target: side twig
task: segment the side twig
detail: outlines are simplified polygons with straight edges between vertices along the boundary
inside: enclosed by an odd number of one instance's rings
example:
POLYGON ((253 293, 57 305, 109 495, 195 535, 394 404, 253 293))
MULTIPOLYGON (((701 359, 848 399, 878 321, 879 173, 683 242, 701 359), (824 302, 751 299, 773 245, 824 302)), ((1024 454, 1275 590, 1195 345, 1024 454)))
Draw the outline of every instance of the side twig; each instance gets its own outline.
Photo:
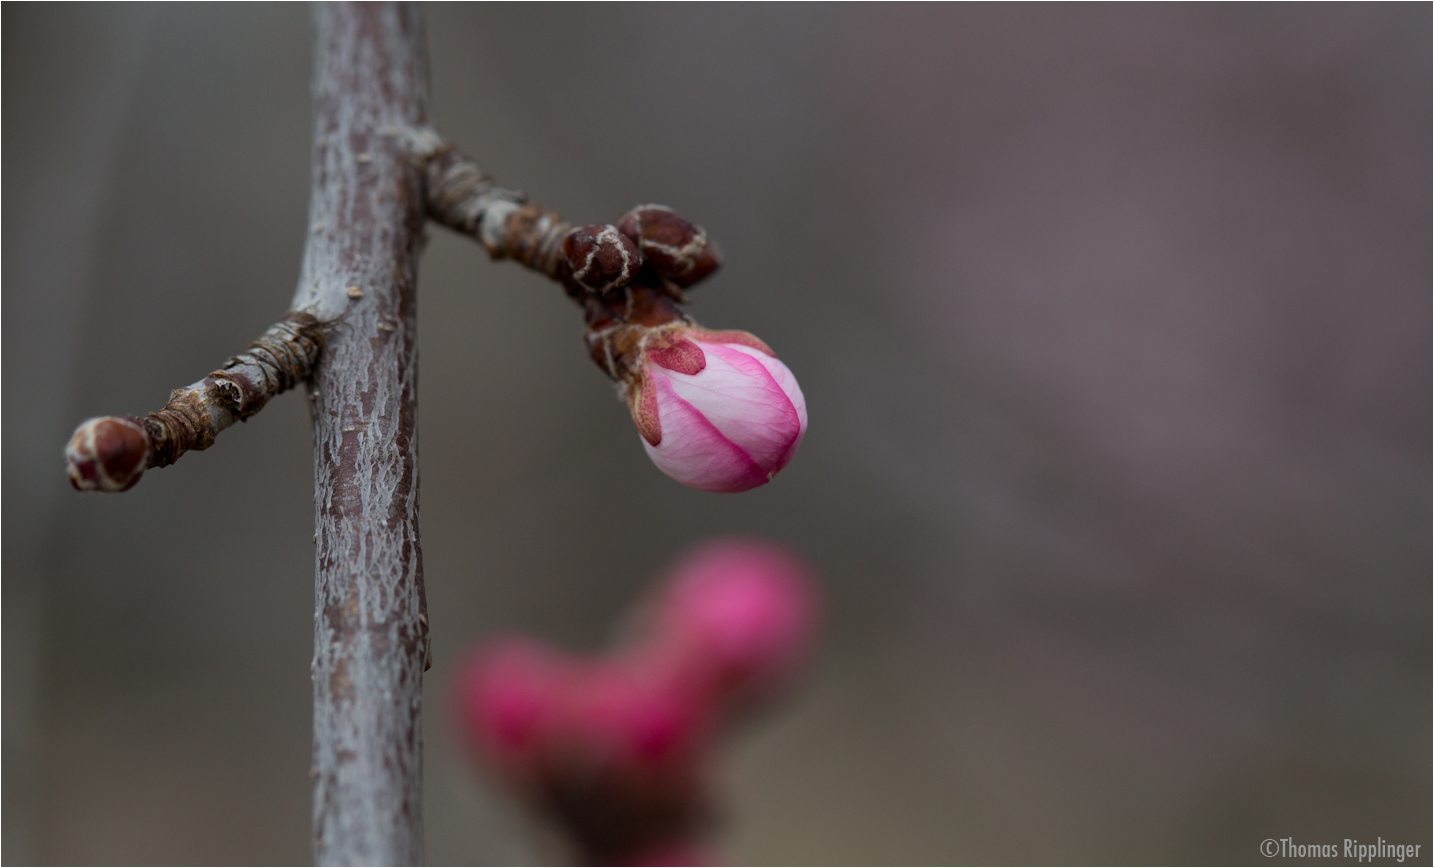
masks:
POLYGON ((77 429, 66 449, 69 478, 76 489, 115 492, 132 488, 147 468, 171 465, 186 451, 207 449, 220 431, 257 413, 271 397, 307 379, 322 349, 324 333, 318 320, 309 313, 295 311, 266 331, 243 353, 228 360, 223 368, 184 388, 174 390, 167 406, 143 418, 106 416, 88 420, 77 429))

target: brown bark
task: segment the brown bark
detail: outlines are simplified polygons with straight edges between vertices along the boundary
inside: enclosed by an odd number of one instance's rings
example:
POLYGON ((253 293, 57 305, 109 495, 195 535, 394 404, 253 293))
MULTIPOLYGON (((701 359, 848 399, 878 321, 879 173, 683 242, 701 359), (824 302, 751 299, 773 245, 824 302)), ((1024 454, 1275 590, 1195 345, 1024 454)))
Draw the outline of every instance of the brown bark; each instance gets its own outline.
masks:
POLYGON ((295 306, 330 324, 323 353, 310 382, 315 437, 316 573, 314 684, 314 857, 317 864, 412 864, 422 861, 420 695, 428 641, 418 528, 416 414, 416 268, 424 218, 422 165, 412 158, 409 130, 423 125, 427 110, 427 74, 420 12, 416 6, 393 4, 317 4, 314 96, 316 120, 310 231, 295 306))

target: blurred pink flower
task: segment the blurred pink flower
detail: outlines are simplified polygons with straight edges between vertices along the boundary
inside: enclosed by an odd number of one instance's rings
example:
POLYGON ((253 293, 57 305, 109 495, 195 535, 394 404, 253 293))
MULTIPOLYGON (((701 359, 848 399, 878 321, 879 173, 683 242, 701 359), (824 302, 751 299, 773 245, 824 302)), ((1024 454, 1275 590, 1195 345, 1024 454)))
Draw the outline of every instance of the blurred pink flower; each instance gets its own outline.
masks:
POLYGON ((565 742, 565 750, 585 755, 588 763, 602 763, 617 768, 649 768, 692 758, 708 714, 699 697, 672 680, 656 678, 638 659, 604 658, 584 663, 581 676, 574 680, 565 699, 561 726, 557 736, 565 742))
POLYGON ((461 669, 454 683, 454 705, 460 725, 469 741, 482 752, 516 772, 530 771, 530 766, 542 758, 549 736, 559 726, 572 679, 571 665, 558 654, 540 643, 522 638, 506 638, 491 641, 475 652, 461 669))
POLYGON ((516 637, 489 642, 473 655, 456 677, 454 706, 461 727, 473 748, 520 776, 551 772, 555 761, 559 766, 575 762, 586 769, 606 769, 616 773, 636 772, 690 759, 710 719, 704 696, 679 678, 668 677, 637 655, 574 659, 536 642, 516 637))
POLYGON ((729 539, 707 543, 684 557, 676 566, 656 612, 658 641, 676 661, 682 680, 711 694, 758 693, 769 691, 792 675, 812 644, 819 604, 812 575, 805 563, 783 547, 753 540, 729 539))
POLYGON ((775 544, 735 538, 703 544, 680 559, 633 624, 642 628, 619 647, 597 655, 571 656, 531 639, 505 638, 486 642, 457 673, 452 696, 458 721, 468 745, 567 831, 585 859, 598 864, 713 864, 714 854, 700 843, 713 814, 706 771, 716 739, 751 700, 770 697, 788 682, 813 645, 820 603, 811 571, 798 556, 775 544))
POLYGON ((806 431, 807 415, 804 397, 791 371, 759 339, 740 331, 713 331, 683 325, 648 344, 640 376, 630 395, 630 406, 648 454, 661 471, 689 487, 712 492, 741 492, 767 483, 792 459, 806 431))

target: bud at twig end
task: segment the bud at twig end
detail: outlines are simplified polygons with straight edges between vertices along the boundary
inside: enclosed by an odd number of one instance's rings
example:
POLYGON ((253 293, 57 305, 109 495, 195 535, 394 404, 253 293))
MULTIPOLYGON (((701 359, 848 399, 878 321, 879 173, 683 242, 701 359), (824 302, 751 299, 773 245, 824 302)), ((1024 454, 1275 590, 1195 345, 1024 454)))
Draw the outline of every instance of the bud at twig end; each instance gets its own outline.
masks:
POLYGON ((69 480, 75 489, 82 491, 120 492, 132 487, 144 472, 151 450, 150 437, 143 424, 134 418, 108 416, 87 420, 78 427, 66 448, 69 480))

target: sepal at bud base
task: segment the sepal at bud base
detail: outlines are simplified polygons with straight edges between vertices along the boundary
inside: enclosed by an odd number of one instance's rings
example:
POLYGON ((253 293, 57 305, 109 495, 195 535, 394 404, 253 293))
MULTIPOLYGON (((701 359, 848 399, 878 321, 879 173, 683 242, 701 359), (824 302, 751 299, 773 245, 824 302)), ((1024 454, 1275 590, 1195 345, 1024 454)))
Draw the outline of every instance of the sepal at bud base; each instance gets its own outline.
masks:
POLYGON ((662 435, 656 389, 651 378, 644 374, 640 374, 636 382, 630 387, 627 400, 634 423, 644 441, 652 447, 661 443, 662 435))
POLYGON ((700 347, 679 333, 676 337, 660 340, 655 345, 648 348, 647 354, 650 361, 660 367, 680 373, 694 376, 702 372, 706 366, 706 357, 700 347))

